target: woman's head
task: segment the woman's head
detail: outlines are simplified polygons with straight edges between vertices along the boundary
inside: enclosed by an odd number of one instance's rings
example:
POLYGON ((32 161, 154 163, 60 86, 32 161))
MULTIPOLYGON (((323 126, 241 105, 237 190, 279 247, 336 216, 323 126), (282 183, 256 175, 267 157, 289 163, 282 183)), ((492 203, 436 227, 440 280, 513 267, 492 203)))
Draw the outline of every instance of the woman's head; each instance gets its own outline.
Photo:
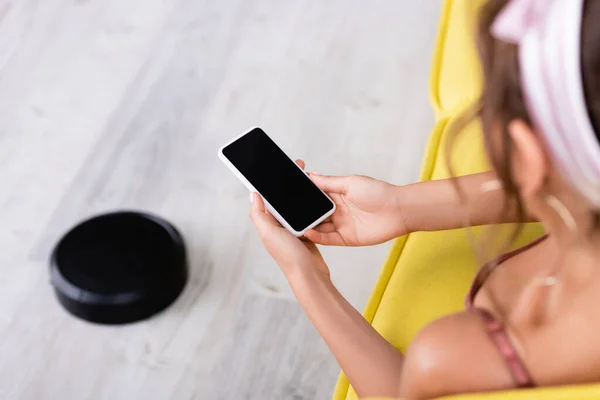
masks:
MULTIPOLYGON (((478 45, 484 73, 484 85, 480 103, 480 110, 487 151, 493 167, 497 173, 509 200, 515 202, 522 215, 527 212, 547 223, 549 228, 564 226, 555 209, 546 205, 548 196, 559 198, 575 217, 579 225, 598 227, 598 205, 590 202, 557 167, 558 161, 539 127, 530 111, 534 100, 524 90, 518 45, 496 38, 492 33, 492 27, 509 2, 508 0, 489 0, 482 10, 478 36, 478 45)), ((597 139, 594 144, 600 149, 600 31, 600 1, 588 0, 584 2, 583 20, 580 35, 581 67, 587 113, 597 139)))

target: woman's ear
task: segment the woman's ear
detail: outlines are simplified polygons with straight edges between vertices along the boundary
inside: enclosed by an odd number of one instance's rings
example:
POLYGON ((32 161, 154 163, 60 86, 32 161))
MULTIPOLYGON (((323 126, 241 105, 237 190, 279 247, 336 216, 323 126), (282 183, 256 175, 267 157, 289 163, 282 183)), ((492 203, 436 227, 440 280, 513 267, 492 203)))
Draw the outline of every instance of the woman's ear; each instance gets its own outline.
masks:
POLYGON ((521 190, 524 197, 532 196, 537 193, 542 189, 548 173, 548 164, 543 145, 530 126, 521 120, 513 120, 508 127, 509 134, 514 144, 514 149, 515 153, 514 158, 516 163, 513 169, 517 183, 521 190))

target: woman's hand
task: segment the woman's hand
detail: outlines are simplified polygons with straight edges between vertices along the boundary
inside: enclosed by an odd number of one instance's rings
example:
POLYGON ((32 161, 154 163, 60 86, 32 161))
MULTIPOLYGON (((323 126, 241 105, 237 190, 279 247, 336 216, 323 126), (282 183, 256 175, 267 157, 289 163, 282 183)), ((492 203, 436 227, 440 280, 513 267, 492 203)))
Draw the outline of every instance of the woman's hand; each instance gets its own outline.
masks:
POLYGON ((281 267, 299 303, 331 350, 353 386, 359 394, 378 396, 395 396, 398 388, 404 359, 403 355, 381 336, 339 292, 331 281, 328 268, 314 243, 301 240, 282 227, 279 223, 265 208, 262 198, 253 192, 250 216, 259 233, 264 245, 272 257, 281 267))
POLYGON ((340 246, 364 246, 378 244, 409 233, 402 212, 400 197, 400 188, 382 181, 363 176, 347 176, 343 177, 323 176, 312 172, 310 176, 314 183, 331 197, 337 208, 332 217, 314 229, 305 232, 305 237, 317 244, 340 246))
POLYGON ((250 217, 260 235, 263 244, 271 256, 281 268, 288 280, 298 275, 304 275, 316 273, 322 278, 330 279, 329 270, 319 251, 314 243, 308 241, 304 241, 296 237, 280 225, 278 221, 266 210, 263 200, 257 193, 252 193, 252 203, 250 213, 250 217))

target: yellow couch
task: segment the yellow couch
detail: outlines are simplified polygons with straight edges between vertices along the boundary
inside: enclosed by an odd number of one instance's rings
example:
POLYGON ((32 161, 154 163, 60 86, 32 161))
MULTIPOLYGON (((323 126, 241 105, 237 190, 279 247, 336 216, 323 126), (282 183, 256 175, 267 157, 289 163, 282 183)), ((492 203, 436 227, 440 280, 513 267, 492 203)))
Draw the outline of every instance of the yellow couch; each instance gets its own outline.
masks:
MULTIPOLYGON (((415 233, 395 240, 365 310, 364 315, 380 333, 396 347, 404 352, 415 334, 429 322, 441 316, 464 309, 464 299, 477 268, 474 252, 463 230, 415 233)), ((481 89, 481 74, 474 44, 474 34, 477 10, 482 0, 446 0, 441 15, 430 80, 431 102, 435 112, 436 122, 428 143, 421 173, 422 181, 449 177, 444 156, 445 134, 456 122, 461 111, 476 99, 481 89)), ((537 399, 600 399, 600 385, 581 386, 513 391, 448 397, 453 400, 468 399, 509 399, 514 400, 537 399)), ((456 174, 462 175, 488 170, 479 124, 473 123, 462 133, 453 149, 452 159, 456 174)), ((335 389, 334 400, 354 400, 358 397, 342 373, 335 389)), ((533 224, 527 226, 515 246, 519 246, 541 235, 543 231, 539 225, 533 224)))

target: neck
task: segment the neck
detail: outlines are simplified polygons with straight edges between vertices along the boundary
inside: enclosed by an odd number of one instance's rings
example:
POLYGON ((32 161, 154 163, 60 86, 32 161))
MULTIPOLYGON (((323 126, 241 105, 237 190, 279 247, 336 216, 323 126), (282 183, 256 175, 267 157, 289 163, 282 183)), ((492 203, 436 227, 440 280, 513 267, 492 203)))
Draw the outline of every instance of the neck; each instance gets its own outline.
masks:
POLYGON ((557 228, 553 229, 547 228, 547 232, 551 243, 552 252, 554 252, 553 258, 557 260, 556 270, 552 273, 561 274, 568 273, 569 275, 574 274, 578 276, 582 279, 590 279, 592 275, 597 269, 598 262, 600 261, 600 230, 589 231, 571 232, 566 229, 557 228))

